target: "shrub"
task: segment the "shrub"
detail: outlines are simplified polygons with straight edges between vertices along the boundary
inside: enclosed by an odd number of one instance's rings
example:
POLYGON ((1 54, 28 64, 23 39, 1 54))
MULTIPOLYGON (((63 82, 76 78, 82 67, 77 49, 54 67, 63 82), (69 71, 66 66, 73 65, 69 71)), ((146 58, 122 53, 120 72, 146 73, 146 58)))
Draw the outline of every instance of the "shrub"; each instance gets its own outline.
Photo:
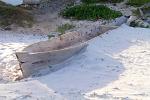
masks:
POLYGON ((66 23, 68 24, 64 24, 60 26, 58 26, 57 31, 61 33, 62 34, 66 33, 64 32, 71 29, 75 27, 76 26, 66 23))
POLYGON ((81 4, 83 5, 78 5, 68 8, 67 8, 61 13, 62 15, 63 16, 67 18, 71 18, 81 20, 91 20, 106 19, 112 19, 122 16, 122 14, 120 12, 112 10, 109 8, 103 5, 91 5, 81 4))
POLYGON ((150 0, 128 0, 128 3, 126 3, 132 6, 141 6, 146 3, 150 3, 150 0))

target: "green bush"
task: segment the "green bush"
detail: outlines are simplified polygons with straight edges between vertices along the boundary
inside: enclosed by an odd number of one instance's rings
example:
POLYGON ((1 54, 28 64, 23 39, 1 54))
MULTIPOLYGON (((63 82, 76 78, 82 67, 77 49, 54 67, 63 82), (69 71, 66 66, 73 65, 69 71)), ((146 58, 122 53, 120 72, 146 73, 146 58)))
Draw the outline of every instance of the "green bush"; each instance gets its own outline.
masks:
POLYGON ((75 27, 76 26, 66 23, 68 24, 65 24, 58 26, 57 31, 61 33, 62 34, 66 33, 64 32, 71 29, 75 27))
POLYGON ((31 26, 33 22, 33 18, 31 14, 32 13, 30 13, 24 9, 10 5, 6 4, 5 3, 0 1, 0 25, 3 26, 7 26, 12 24, 16 24, 20 26, 31 26))
POLYGON ((124 0, 80 0, 84 3, 97 3, 106 2, 115 3, 122 2, 124 0))
POLYGON ((150 3, 150 0, 128 0, 128 3, 126 3, 132 6, 142 6, 143 4, 150 3))
POLYGON ((106 19, 112 19, 122 16, 122 14, 120 12, 112 10, 109 8, 103 5, 91 5, 81 4, 83 5, 78 5, 68 8, 67 8, 61 13, 62 15, 63 16, 67 18, 71 18, 81 20, 91 20, 106 19))

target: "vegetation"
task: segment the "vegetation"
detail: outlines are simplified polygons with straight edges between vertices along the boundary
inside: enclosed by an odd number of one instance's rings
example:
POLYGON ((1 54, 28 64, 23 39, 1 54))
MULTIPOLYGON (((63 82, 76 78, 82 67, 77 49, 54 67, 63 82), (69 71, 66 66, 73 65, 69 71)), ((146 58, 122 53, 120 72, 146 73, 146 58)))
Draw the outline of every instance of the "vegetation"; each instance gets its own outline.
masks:
POLYGON ((128 0, 128 3, 126 3, 132 6, 141 6, 147 3, 150 3, 150 0, 128 0))
POLYGON ((64 24, 60 26, 58 26, 57 31, 61 33, 62 34, 66 33, 64 32, 71 29, 75 27, 76 26, 66 23, 68 24, 64 24))
POLYGON ((6 5, 4 2, 0 1, 0 5, 6 5))
POLYGON ((122 2, 124 0, 80 0, 84 3, 95 3, 108 2, 115 3, 122 2))
POLYGON ((137 10, 132 10, 134 16, 141 17, 141 15, 139 9, 135 9, 137 10))
POLYGON ((122 14, 120 12, 112 10, 109 8, 103 5, 91 5, 81 4, 83 5, 78 5, 68 8, 67 8, 61 13, 62 15, 63 16, 67 18, 71 18, 81 20, 91 20, 106 19, 112 19, 122 16, 122 14))
POLYGON ((145 15, 141 16, 140 10, 139 9, 133 10, 133 15, 138 16, 136 17, 150 17, 150 7, 143 6, 145 7, 141 8, 141 9, 144 14, 145 15))
POLYGON ((144 14, 144 15, 146 18, 150 18, 150 7, 146 7, 146 6, 142 8, 142 10, 144 14))
POLYGON ((0 25, 3 26, 7 26, 12 24, 16 24, 23 27, 26 26, 31 26, 33 22, 33 16, 32 18, 31 13, 24 9, 14 6, 3 3, 5 2, 0 1, 0 25))
POLYGON ((67 23, 59 26, 58 27, 56 31, 58 32, 51 32, 48 36, 50 40, 52 37, 62 36, 61 35, 65 34, 65 31, 69 30, 75 27, 74 25, 67 23))

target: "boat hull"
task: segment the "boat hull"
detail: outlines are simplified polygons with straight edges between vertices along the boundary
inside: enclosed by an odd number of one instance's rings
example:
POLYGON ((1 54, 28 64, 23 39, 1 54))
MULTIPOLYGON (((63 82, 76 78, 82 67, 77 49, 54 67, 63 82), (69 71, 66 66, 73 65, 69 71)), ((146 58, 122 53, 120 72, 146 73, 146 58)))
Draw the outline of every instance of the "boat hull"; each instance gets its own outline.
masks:
POLYGON ((80 53, 80 52, 85 50, 88 45, 88 43, 81 43, 81 44, 69 47, 61 50, 57 50, 46 52, 35 53, 23 52, 17 52, 16 55, 18 59, 23 75, 23 77, 27 77, 31 75, 40 70, 49 68, 53 65, 58 64, 66 60, 76 54, 80 53))
POLYGON ((66 60, 81 51, 85 50, 88 45, 88 41, 93 38, 109 30, 111 30, 116 28, 118 27, 110 26, 101 26, 98 31, 93 32, 85 33, 72 32, 64 34, 62 36, 50 39, 50 40, 38 42, 28 46, 23 50, 20 52, 16 52, 16 56, 19 62, 19 64, 23 74, 23 77, 27 77, 34 74, 36 72, 41 71, 39 70, 50 68, 51 64, 52 65, 58 64, 66 60))

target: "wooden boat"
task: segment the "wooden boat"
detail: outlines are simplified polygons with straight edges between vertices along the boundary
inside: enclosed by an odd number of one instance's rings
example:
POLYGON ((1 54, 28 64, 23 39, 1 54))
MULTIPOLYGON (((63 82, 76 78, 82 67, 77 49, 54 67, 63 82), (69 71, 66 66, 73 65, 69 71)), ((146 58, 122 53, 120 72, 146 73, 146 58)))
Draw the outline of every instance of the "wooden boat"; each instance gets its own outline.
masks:
MULTIPOLYGON (((35 72, 44 68, 49 68, 50 65, 53 65, 58 64, 62 62, 76 54, 83 50, 85 50, 88 45, 88 40, 89 40, 99 35, 97 32, 93 33, 86 33, 86 34, 74 32, 69 32, 71 33, 67 33, 59 37, 56 37, 52 39, 45 41, 40 42, 30 45, 22 50, 22 52, 16 52, 16 56, 19 62, 20 67, 22 71, 24 77, 28 77, 29 76, 35 72)), ((103 33, 107 31, 118 27, 102 26, 101 25, 99 33, 103 33)))

